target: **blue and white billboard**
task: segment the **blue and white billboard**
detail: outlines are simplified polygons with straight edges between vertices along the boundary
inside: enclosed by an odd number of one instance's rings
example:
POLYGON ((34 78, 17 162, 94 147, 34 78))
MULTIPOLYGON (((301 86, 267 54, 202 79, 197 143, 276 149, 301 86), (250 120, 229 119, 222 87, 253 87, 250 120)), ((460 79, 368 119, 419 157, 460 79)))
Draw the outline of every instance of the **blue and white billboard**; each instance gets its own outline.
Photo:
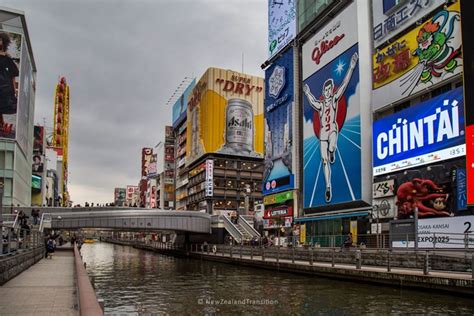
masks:
POLYGON ((465 156, 464 106, 463 91, 460 87, 414 106, 374 122, 373 129, 373 142, 374 150, 373 154, 374 176, 381 175, 457 157, 465 156))
POLYGON ((359 79, 359 45, 358 40, 357 1, 350 5, 319 32, 303 45, 303 72, 304 140, 303 144, 304 208, 315 208, 356 201, 360 201, 362 197, 362 153, 360 80, 359 79))
POLYGON ((173 128, 176 128, 179 124, 186 117, 187 111, 187 106, 189 94, 191 93, 195 85, 196 81, 194 78, 191 83, 189 85, 179 97, 173 106, 172 111, 172 122, 173 128))
POLYGON ((294 94, 293 49, 291 48, 275 61, 265 72, 265 168, 263 182, 263 194, 265 195, 292 189, 294 188, 293 159, 293 108, 294 94))

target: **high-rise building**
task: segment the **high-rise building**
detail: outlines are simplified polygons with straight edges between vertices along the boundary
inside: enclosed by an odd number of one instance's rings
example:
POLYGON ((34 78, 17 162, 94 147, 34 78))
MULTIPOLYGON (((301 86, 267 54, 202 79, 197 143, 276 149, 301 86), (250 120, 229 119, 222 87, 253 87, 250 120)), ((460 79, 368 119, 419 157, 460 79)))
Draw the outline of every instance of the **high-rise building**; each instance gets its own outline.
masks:
POLYGON ((17 205, 26 206, 31 206, 31 199, 32 183, 36 186, 41 186, 36 178, 32 182, 32 165, 35 101, 36 79, 36 66, 24 12, 17 10, 0 7, 0 39, 3 45, 3 53, 0 57, 0 71, 6 75, 1 77, 4 82, 0 82, 0 182, 3 186, 3 196, 2 205, 7 206, 17 205))

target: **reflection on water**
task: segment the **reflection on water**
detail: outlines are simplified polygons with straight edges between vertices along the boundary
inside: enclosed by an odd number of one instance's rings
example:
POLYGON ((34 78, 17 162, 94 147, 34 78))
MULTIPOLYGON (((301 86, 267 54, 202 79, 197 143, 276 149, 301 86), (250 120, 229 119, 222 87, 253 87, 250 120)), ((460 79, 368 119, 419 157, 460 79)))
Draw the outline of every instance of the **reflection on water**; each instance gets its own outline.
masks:
POLYGON ((92 279, 99 297, 104 298, 106 314, 137 314, 142 315, 157 314, 161 315, 248 314, 282 315, 299 314, 371 314, 375 315, 398 314, 465 314, 472 315, 474 310, 474 301, 453 296, 352 283, 308 276, 285 273, 196 260, 170 257, 128 247, 102 243, 84 244, 82 251, 89 275, 92 279))

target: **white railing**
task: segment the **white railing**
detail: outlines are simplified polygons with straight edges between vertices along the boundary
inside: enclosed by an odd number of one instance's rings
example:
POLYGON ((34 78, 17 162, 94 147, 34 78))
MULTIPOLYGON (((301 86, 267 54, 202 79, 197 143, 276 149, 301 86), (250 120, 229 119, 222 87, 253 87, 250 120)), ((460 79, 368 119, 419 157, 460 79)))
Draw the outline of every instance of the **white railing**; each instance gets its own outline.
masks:
POLYGON ((45 228, 50 229, 51 229, 52 225, 52 218, 51 214, 47 213, 43 213, 41 217, 40 225, 39 226, 39 230, 41 233, 43 232, 45 228))

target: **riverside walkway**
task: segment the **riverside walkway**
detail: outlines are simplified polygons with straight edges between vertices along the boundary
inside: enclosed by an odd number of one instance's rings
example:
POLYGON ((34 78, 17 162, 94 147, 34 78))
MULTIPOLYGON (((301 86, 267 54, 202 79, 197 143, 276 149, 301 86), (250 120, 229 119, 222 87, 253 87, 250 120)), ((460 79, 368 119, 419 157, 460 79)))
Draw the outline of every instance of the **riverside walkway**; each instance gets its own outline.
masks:
POLYGON ((74 261, 74 253, 71 251, 56 251, 52 259, 43 259, 13 279, 9 281, 0 288, 0 315, 80 315, 76 308, 77 304, 74 261))

